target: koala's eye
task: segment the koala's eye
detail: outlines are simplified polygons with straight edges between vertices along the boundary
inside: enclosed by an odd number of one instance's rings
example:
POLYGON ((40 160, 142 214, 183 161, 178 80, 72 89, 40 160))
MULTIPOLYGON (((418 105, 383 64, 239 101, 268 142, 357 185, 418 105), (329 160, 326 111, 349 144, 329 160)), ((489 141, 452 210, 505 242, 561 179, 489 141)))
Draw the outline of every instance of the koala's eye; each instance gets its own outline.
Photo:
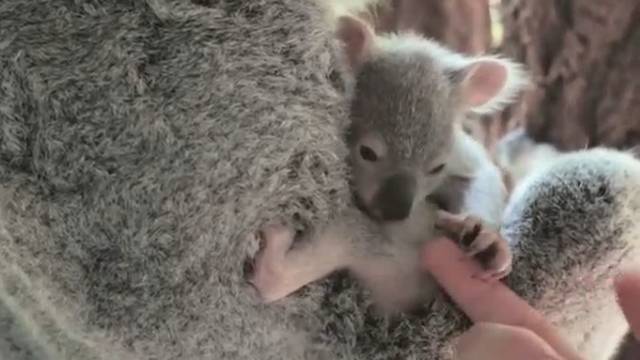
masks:
POLYGON ((429 171, 429 175, 430 173, 431 175, 439 173, 444 169, 445 165, 444 163, 437 166, 429 171))
POLYGON ((361 146, 360 147, 360 155, 365 161, 374 162, 378 160, 378 157, 374 150, 369 147, 363 145, 361 146))

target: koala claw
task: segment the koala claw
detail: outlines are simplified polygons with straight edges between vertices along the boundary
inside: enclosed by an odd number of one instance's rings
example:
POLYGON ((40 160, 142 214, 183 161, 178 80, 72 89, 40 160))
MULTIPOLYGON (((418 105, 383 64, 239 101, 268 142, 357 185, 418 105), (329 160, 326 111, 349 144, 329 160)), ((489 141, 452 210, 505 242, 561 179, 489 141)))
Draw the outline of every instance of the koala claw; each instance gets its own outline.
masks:
POLYGON ((484 269, 482 273, 475 275, 476 278, 483 280, 498 280, 503 278, 511 272, 512 256, 508 243, 498 232, 485 226, 482 220, 474 216, 455 215, 445 212, 440 212, 437 224, 442 229, 450 236, 459 242, 466 255, 475 258, 483 265, 484 269))

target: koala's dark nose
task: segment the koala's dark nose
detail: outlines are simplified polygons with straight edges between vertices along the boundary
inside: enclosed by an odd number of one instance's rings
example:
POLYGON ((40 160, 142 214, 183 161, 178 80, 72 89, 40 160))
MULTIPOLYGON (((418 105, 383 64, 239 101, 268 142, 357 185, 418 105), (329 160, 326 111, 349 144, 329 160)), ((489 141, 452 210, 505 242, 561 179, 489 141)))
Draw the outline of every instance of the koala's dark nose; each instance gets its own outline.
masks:
POLYGON ((382 220, 387 221, 397 221, 405 219, 409 216, 415 195, 416 186, 416 182, 415 178, 407 174, 400 173, 392 176, 386 179, 379 191, 377 195, 376 202, 378 206, 382 220))

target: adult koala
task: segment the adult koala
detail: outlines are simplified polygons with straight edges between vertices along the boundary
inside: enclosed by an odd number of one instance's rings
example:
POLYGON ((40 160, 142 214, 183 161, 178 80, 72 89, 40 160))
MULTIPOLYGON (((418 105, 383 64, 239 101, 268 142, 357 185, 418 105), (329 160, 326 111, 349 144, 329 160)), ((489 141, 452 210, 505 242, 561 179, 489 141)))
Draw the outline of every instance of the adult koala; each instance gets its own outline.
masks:
MULTIPOLYGON (((467 319, 444 299, 436 301, 422 318, 405 317, 391 322, 375 316, 362 292, 347 279, 337 277, 309 287, 303 295, 291 297, 281 306, 258 306, 244 280, 242 264, 255 253, 257 243, 250 232, 280 215, 295 219, 301 225, 322 222, 348 204, 342 133, 347 124, 346 104, 335 41, 326 21, 325 5, 312 0, 210 1, 156 0, 109 2, 6 0, 0 5, 0 353, 3 359, 343 359, 446 358, 450 338, 469 326, 467 319)), ((614 265, 634 255, 639 232, 631 217, 638 213, 640 164, 622 153, 568 157, 563 165, 540 172, 514 207, 505 233, 513 240, 516 262, 510 281, 513 288, 571 334, 584 350, 603 344, 604 313, 616 304, 604 285, 614 265)), ((605 324, 623 320, 618 313, 605 324)))

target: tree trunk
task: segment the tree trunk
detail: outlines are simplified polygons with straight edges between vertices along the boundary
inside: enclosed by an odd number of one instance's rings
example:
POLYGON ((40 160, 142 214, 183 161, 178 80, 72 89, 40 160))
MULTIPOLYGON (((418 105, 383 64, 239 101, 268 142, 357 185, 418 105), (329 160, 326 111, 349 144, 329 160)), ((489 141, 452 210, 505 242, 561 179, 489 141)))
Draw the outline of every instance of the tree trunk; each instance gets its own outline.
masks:
POLYGON ((502 0, 505 31, 503 52, 527 64, 534 84, 523 100, 504 115, 496 126, 502 130, 513 125, 512 118, 521 121, 534 139, 551 143, 564 150, 570 150, 601 145, 625 148, 638 144, 640 139, 640 80, 640 2, 635 0, 601 1, 579 0, 502 0))
POLYGON ((475 54, 487 51, 491 44, 490 21, 488 0, 393 0, 383 3, 376 9, 375 24, 376 30, 380 32, 391 32, 409 30, 415 31, 423 35, 436 40, 447 45, 453 49, 464 53, 475 54))

